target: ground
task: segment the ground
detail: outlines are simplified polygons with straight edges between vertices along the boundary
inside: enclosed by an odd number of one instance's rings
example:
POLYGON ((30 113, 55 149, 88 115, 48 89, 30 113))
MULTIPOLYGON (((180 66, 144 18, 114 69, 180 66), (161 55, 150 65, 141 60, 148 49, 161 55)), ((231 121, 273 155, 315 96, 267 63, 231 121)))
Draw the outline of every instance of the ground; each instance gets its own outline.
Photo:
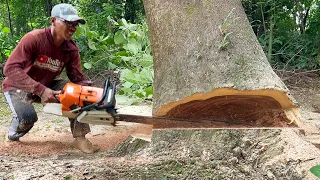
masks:
MULTIPOLYGON (((42 105, 36 105, 39 119, 34 128, 26 136, 22 137, 20 143, 5 143, 5 135, 11 119, 11 113, 8 109, 3 96, 0 96, 0 179, 113 179, 317 179, 309 172, 309 168, 320 163, 320 138, 319 134, 320 124, 320 79, 317 73, 296 73, 279 71, 278 75, 282 78, 301 107, 301 114, 305 123, 304 127, 300 129, 284 129, 252 130, 238 129, 232 130, 156 131, 152 131, 152 127, 147 125, 128 123, 115 127, 91 125, 92 132, 86 136, 91 141, 100 147, 100 152, 93 154, 85 154, 71 147, 72 138, 69 127, 69 121, 65 118, 42 113, 42 105), (152 141, 148 142, 152 135, 152 141), (203 144, 204 141, 209 143, 203 144)), ((141 106, 119 106, 120 112, 149 115, 151 114, 151 104, 141 106)))

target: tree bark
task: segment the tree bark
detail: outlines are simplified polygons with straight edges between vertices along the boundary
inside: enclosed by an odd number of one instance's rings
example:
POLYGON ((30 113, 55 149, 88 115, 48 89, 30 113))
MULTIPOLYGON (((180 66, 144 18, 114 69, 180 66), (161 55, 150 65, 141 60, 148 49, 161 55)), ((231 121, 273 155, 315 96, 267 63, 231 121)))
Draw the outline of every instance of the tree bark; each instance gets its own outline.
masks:
POLYGON ((246 122, 255 122, 257 126, 264 126, 269 122, 286 125, 288 121, 297 125, 302 125, 298 111, 298 106, 285 85, 272 69, 250 25, 240 0, 208 0, 204 1, 192 0, 179 1, 157 0, 145 0, 144 2, 150 33, 151 43, 153 52, 155 77, 154 84, 153 115, 180 118, 199 119, 222 120, 246 122))
MULTIPOLYGON (((30 13, 31 9, 30 11, 30 5, 28 1, 25 2, 27 7, 28 12, 28 16, 30 23, 31 29, 33 30, 34 29, 32 21, 32 18, 30 13)), ((27 29, 25 30, 29 31, 28 25, 28 21, 26 24, 27 24, 27 29)))
POLYGON ((11 15, 10 8, 8 0, 6 0, 6 2, 8 13, 8 19, 9 23, 10 31, 11 36, 13 36, 13 30, 12 26, 11 15))
POLYGON ((47 0, 46 2, 47 16, 50 17, 51 17, 52 3, 52 1, 51 0, 47 0))

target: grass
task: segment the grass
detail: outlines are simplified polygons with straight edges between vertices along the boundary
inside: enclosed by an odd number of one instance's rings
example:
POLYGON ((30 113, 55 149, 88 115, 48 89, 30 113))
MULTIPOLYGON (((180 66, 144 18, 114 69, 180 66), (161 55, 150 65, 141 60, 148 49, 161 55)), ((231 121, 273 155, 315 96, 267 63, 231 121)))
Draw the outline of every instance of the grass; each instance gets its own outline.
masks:
POLYGON ((4 96, 3 93, 0 93, 0 117, 7 116, 11 115, 11 110, 9 108, 8 104, 7 104, 4 96))
POLYGON ((59 118, 57 118, 51 121, 51 122, 56 124, 60 124, 64 122, 64 120, 59 118))

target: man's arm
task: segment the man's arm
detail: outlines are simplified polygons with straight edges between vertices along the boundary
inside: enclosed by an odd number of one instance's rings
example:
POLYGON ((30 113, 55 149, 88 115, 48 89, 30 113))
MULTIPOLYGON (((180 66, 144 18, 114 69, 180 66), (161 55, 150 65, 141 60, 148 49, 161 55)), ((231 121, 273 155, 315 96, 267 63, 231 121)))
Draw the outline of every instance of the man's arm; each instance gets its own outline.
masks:
POLYGON ((5 76, 8 77, 8 83, 12 86, 16 88, 26 90, 27 92, 31 92, 39 96, 41 96, 44 91, 46 87, 40 83, 32 79, 26 72, 25 68, 31 68, 33 62, 32 61, 32 56, 33 52, 36 48, 37 44, 36 40, 33 35, 29 34, 26 34, 21 40, 10 56, 6 63, 3 71, 5 76))

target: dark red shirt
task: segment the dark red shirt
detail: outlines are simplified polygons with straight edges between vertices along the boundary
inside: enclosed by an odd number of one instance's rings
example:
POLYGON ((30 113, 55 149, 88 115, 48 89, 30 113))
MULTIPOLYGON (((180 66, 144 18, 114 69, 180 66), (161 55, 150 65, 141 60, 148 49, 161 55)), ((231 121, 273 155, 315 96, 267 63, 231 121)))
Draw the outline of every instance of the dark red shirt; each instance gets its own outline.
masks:
POLYGON ((66 72, 70 81, 74 83, 78 83, 85 80, 84 74, 82 74, 80 57, 78 48, 74 41, 65 41, 61 46, 57 47, 54 44, 50 28, 49 26, 48 28, 35 30, 28 33, 22 38, 20 42, 14 50, 7 61, 4 68, 4 74, 6 77, 2 85, 2 91, 5 92, 14 89, 22 89, 40 96, 48 85, 52 84, 51 83, 62 71, 66 66, 66 72))

